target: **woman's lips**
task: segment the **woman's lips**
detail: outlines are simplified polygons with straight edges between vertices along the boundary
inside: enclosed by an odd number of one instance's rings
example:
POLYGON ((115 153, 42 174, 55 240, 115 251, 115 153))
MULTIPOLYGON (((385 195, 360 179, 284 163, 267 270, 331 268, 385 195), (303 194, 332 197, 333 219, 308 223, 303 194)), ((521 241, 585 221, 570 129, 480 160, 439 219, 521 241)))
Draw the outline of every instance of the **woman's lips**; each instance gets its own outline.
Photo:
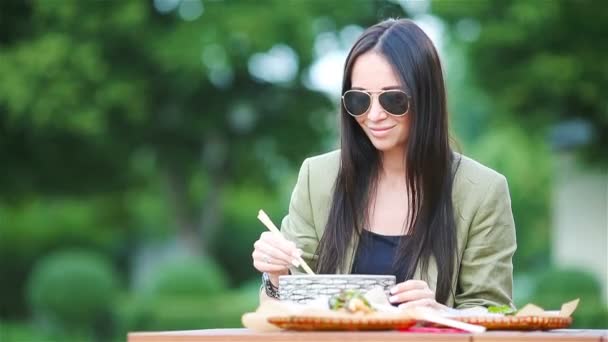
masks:
POLYGON ((371 128, 373 127, 367 127, 369 128, 372 135, 376 137, 383 137, 387 135, 389 135, 388 134, 392 128, 396 127, 394 126, 390 126, 392 127, 377 127, 371 128))

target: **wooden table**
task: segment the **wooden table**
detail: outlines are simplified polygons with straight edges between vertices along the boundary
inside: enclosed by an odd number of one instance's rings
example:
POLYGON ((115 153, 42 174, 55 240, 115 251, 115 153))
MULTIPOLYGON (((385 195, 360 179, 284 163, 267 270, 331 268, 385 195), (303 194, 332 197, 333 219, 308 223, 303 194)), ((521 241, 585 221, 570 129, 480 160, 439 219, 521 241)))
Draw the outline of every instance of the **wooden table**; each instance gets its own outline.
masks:
POLYGON ((169 341, 182 342, 215 341, 254 342, 252 341, 287 342, 307 341, 315 342, 361 341, 366 342, 394 341, 457 342, 476 342, 535 341, 533 342, 549 341, 553 342, 560 341, 579 341, 608 342, 608 330, 556 330, 545 332, 519 332, 493 331, 475 335, 464 333, 445 334, 425 333, 411 333, 395 331, 369 332, 299 332, 285 331, 269 333, 258 333, 245 329, 210 329, 206 330, 175 331, 167 332, 134 332, 128 334, 128 342, 150 342, 169 341))

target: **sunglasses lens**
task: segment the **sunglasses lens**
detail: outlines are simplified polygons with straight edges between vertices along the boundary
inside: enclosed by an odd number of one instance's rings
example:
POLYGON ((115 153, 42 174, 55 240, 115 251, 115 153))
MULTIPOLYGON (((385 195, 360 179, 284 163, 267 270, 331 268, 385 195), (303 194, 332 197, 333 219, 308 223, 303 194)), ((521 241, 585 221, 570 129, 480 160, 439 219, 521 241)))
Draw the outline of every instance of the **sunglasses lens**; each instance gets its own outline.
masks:
POLYGON ((404 92, 400 91, 388 91, 381 94, 378 98, 379 102, 384 109, 389 113, 395 115, 404 115, 408 111, 409 105, 408 97, 404 92))
POLYGON ((366 113, 370 106, 371 100, 369 94, 363 92, 357 91, 349 91, 344 94, 343 99, 344 105, 347 111, 352 115, 358 116, 366 113))

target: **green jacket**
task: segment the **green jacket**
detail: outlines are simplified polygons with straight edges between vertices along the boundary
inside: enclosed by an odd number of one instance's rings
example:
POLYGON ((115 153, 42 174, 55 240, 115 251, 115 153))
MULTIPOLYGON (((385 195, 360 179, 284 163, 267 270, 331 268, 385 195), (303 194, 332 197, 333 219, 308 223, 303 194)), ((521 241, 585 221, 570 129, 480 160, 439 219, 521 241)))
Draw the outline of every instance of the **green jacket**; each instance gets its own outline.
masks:
MULTIPOLYGON (((513 271, 512 258, 516 248, 515 228, 507 182, 504 176, 465 156, 457 155, 461 159, 453 185, 453 201, 457 232, 457 259, 461 262, 455 267, 452 290, 455 296, 451 296, 446 304, 451 307, 462 308, 477 306, 504 305, 512 305, 512 285, 513 271)), ((281 230, 285 237, 294 242, 304 252, 303 258, 314 270, 317 257, 314 254, 325 227, 330 209, 334 183, 337 177, 340 163, 340 150, 306 159, 303 163, 292 195, 288 214, 282 221, 281 230)), ((419 266, 413 278, 426 280, 432 290, 436 289, 437 271, 436 262, 432 258, 426 275, 421 274, 419 266)), ((358 241, 356 237, 351 241, 344 268, 338 273, 349 274, 351 269, 358 241)), ((295 274, 303 272, 294 268, 290 271, 295 274)))

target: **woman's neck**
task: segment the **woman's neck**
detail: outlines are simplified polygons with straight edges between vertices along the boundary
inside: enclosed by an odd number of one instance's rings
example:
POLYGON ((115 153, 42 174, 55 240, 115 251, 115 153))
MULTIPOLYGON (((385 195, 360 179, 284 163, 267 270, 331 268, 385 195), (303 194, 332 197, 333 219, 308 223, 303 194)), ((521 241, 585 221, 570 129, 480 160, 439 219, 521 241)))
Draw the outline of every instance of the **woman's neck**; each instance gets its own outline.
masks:
POLYGON ((392 179, 396 178, 403 179, 405 175, 405 154, 403 149, 396 148, 391 150, 382 152, 382 176, 387 178, 392 179))

